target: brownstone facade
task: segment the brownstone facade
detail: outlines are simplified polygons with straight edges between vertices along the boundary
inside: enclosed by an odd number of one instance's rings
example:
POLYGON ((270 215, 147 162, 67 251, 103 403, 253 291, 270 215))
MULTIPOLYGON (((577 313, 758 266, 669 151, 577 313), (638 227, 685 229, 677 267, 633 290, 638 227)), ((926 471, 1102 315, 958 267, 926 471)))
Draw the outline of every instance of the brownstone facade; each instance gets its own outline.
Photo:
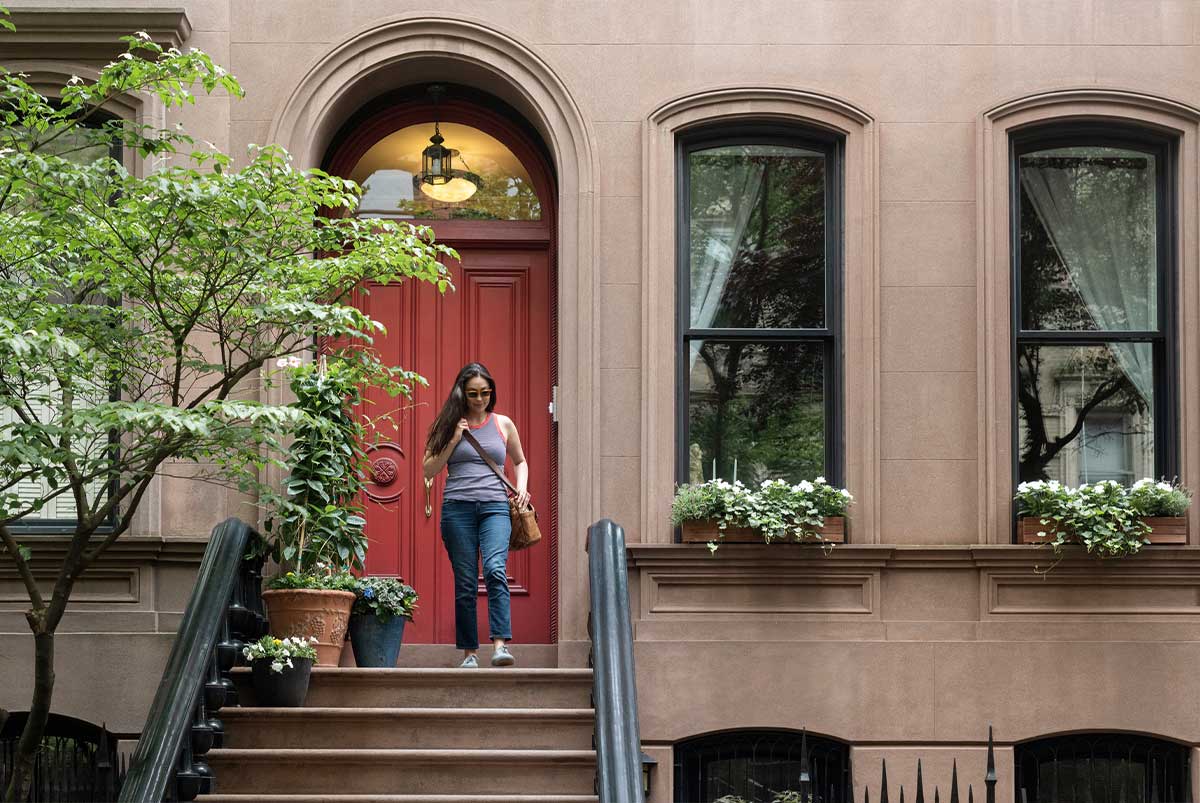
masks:
MULTIPOLYGON (((1200 217, 1200 4, 1181 0, 831 0, 636 3, 467 0, 441 8, 365 0, 183 0, 167 9, 137 0, 72 4, 23 1, 13 13, 20 32, 0 42, 0 61, 51 86, 112 59, 116 34, 145 28, 159 41, 203 49, 231 70, 247 89, 244 101, 212 96, 169 116, 146 99, 130 98, 123 113, 152 122, 174 123, 236 155, 251 143, 280 142, 302 166, 320 166, 343 123, 376 96, 434 79, 472 87, 506 102, 543 138, 557 181, 558 549, 558 665, 579 667, 587 658, 587 524, 607 515, 623 526, 629 539, 642 740, 659 763, 653 800, 672 801, 673 744, 713 731, 800 727, 850 744, 856 789, 877 784, 879 758, 888 756, 893 781, 912 785, 918 753, 929 775, 947 779, 952 758, 965 778, 981 778, 987 724, 996 727, 1000 800, 1012 800, 1013 744, 1072 731, 1134 732, 1199 746, 1200 520, 1193 509, 1189 546, 1157 546, 1117 563, 1072 556, 1042 577, 1047 553, 1013 543, 1011 289, 1009 149, 1011 132, 1057 120, 1109 121, 1166 133, 1175 144, 1173 247, 1179 476, 1194 488, 1200 455, 1200 217), (765 120, 836 133, 842 144, 841 233, 842 479, 855 496, 848 542, 829 553, 784 546, 728 545, 711 557, 702 545, 678 545, 668 517, 676 465, 676 137, 701 125, 765 120)), ((60 634, 57 710, 135 734, 155 687, 209 529, 226 515, 256 516, 247 500, 165 477, 144 506, 140 529, 82 582, 60 634)), ((0 706, 25 708, 32 662, 18 580, 0 566, 0 706)))

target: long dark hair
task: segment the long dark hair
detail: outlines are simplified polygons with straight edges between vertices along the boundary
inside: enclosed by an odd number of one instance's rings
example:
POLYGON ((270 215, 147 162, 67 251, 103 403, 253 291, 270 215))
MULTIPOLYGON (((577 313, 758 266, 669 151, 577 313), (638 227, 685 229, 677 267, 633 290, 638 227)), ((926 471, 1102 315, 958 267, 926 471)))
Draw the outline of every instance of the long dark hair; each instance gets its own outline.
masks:
POLYGON ((450 442, 458 423, 467 413, 467 401, 465 393, 466 382, 476 377, 481 377, 487 382, 492 393, 486 409, 489 414, 493 411, 497 400, 496 384, 486 367, 477 362, 472 362, 462 368, 440 412, 429 429, 426 445, 427 454, 438 455, 450 442))

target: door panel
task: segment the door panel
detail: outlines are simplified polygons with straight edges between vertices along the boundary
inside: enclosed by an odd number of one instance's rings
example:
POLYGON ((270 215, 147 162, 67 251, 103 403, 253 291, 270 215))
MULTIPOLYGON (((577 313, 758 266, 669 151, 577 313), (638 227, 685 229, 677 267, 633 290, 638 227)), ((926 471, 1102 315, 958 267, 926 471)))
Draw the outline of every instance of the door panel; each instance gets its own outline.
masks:
MULTIPOLYGON (((376 342, 384 361, 414 370, 429 380, 429 387, 417 388, 412 399, 392 400, 379 391, 367 391, 369 417, 393 412, 392 419, 378 422, 379 441, 372 449, 367 498, 368 573, 403 576, 422 595, 418 614, 405 633, 407 643, 454 643, 453 575, 437 530, 444 471, 433 482, 431 515, 427 516, 421 464, 426 434, 461 367, 472 360, 485 364, 497 383, 496 411, 511 417, 517 425, 530 469, 530 489, 535 504, 548 509, 553 455, 550 448, 551 422, 546 406, 550 398, 550 265, 547 248, 483 248, 454 243, 461 261, 449 264, 457 290, 440 297, 433 288, 413 283, 369 287, 361 302, 364 310, 388 329, 376 342)), ((554 523, 542 516, 543 542, 531 549, 509 555, 514 640, 526 643, 550 643, 551 596, 549 555, 554 523)), ((480 580, 478 614, 481 641, 488 637, 485 588, 480 580)), ((505 467, 511 479, 514 475, 510 461, 505 467)))

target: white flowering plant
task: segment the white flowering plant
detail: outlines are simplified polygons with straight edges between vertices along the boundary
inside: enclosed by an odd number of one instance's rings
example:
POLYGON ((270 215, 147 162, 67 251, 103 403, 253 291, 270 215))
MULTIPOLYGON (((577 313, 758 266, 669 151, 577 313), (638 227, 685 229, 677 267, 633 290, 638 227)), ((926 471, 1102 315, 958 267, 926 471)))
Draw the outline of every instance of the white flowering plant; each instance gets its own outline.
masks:
POLYGON ((1036 518, 1045 529, 1039 533, 1058 554, 1066 543, 1080 543, 1089 553, 1104 557, 1117 557, 1135 554, 1148 542, 1147 534, 1152 530, 1142 519, 1146 517, 1184 515, 1190 503, 1191 492, 1179 484, 1142 479, 1129 488, 1111 479, 1073 487, 1052 480, 1020 483, 1014 496, 1019 516, 1036 518))
POLYGON ((1191 491, 1177 482, 1156 481, 1146 478, 1136 481, 1129 491, 1130 502, 1141 516, 1154 517, 1177 517, 1185 515, 1190 505, 1191 491))
MULTIPOLYGON (((843 516, 853 499, 849 491, 831 485, 821 476, 812 481, 805 480, 792 484, 780 479, 763 481, 755 490, 736 481, 732 483, 719 479, 696 484, 683 484, 678 487, 672 505, 672 522, 676 527, 686 521, 709 520, 716 522, 720 534, 730 526, 752 528, 761 532, 766 542, 790 538, 797 540, 822 540, 818 531, 828 517, 843 516)), ((710 551, 716 549, 716 542, 709 542, 710 551)))
POLYGON ((318 640, 314 637, 290 637, 282 639, 267 635, 243 647, 243 654, 247 660, 271 659, 270 669, 276 673, 282 673, 285 667, 289 669, 294 668, 293 659, 316 660, 316 652, 313 646, 318 640))

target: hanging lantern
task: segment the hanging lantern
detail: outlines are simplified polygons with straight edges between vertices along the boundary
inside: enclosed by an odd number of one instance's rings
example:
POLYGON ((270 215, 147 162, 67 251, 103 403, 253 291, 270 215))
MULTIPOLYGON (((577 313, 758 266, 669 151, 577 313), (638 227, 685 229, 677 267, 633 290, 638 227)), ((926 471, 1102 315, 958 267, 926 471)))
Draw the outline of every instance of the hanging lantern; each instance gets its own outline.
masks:
POLYGON ((426 147, 422 153, 422 172, 417 178, 418 189, 425 195, 435 200, 451 203, 462 202, 474 195, 483 182, 479 176, 469 171, 455 168, 454 160, 461 157, 459 151, 444 146, 437 116, 437 103, 444 89, 440 84, 429 87, 429 93, 433 97, 435 113, 435 130, 430 139, 430 145, 426 147))

